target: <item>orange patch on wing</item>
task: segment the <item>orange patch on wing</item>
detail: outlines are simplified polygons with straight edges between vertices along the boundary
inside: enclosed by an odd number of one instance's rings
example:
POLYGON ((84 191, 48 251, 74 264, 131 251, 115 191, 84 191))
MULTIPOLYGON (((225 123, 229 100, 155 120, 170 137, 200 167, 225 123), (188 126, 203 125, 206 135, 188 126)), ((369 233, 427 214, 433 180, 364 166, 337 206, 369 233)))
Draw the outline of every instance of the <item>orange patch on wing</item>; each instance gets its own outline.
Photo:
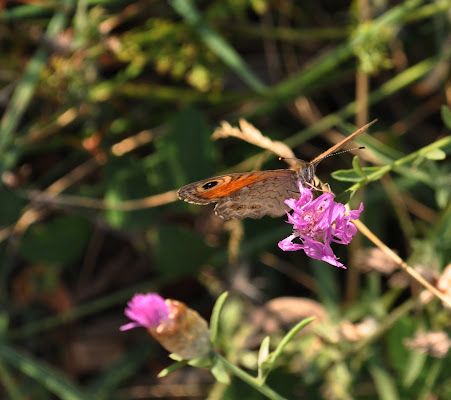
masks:
POLYGON ((199 193, 198 196, 206 199, 221 198, 226 197, 245 187, 257 182, 276 177, 284 177, 293 174, 297 174, 291 170, 270 170, 268 171, 263 171, 255 172, 244 174, 237 174, 228 182, 220 184, 208 190, 203 193, 199 193))

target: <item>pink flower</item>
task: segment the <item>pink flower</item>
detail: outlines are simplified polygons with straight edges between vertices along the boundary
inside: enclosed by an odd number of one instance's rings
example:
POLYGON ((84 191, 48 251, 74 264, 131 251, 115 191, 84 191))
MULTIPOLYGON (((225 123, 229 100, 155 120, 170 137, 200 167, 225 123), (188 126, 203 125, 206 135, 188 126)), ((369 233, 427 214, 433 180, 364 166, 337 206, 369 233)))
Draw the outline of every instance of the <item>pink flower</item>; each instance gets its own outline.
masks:
POLYGON ((343 244, 349 244, 356 233, 357 229, 351 221, 359 218, 360 214, 363 210, 363 204, 362 202, 358 210, 353 210, 347 213, 345 206, 334 201, 334 195, 328 192, 324 193, 315 199, 313 199, 312 188, 305 188, 299 183, 300 195, 299 200, 293 199, 286 200, 285 203, 293 210, 292 214, 287 213, 288 218, 287 222, 293 224, 293 234, 278 243, 279 247, 284 251, 290 251, 303 250, 309 257, 327 262, 332 265, 339 267, 346 268, 342 263, 338 262, 338 258, 333 252, 330 246, 332 242, 343 244), (301 243, 293 243, 294 238, 299 238, 301 243))
POLYGON ((137 327, 142 327, 147 328, 148 333, 153 337, 165 348, 172 353, 176 354, 183 359, 188 360, 207 356, 211 350, 209 331, 207 322, 194 310, 188 308, 184 303, 170 299, 164 299, 156 293, 150 293, 146 294, 135 294, 133 298, 129 301, 125 310, 125 315, 133 321, 120 327, 121 331, 128 330, 137 327))
POLYGON ((129 323, 120 327, 120 330, 123 331, 138 327, 154 328, 160 325, 161 321, 169 318, 169 309, 162 297, 155 293, 149 293, 147 294, 137 294, 127 303, 127 307, 125 310, 125 315, 134 322, 129 323))

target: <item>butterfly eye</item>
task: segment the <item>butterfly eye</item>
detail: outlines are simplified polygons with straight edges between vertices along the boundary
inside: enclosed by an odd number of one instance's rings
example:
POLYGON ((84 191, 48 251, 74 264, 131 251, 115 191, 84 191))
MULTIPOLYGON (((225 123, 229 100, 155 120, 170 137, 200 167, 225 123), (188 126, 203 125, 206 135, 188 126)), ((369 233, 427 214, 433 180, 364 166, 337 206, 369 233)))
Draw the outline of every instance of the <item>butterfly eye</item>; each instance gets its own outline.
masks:
POLYGON ((207 190, 217 185, 219 183, 216 181, 212 181, 208 182, 201 187, 206 190, 207 190))

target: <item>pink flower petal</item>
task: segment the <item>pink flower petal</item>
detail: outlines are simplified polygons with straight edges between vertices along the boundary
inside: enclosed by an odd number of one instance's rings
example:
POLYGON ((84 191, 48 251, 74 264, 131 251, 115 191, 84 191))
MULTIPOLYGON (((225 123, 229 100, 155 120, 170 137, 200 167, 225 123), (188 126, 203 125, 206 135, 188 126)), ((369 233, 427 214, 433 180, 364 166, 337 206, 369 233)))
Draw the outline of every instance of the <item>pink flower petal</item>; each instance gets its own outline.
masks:
POLYGON ((124 312, 127 317, 133 321, 121 327, 120 330, 126 330, 138 327, 152 328, 158 326, 162 320, 168 318, 169 311, 164 299, 156 293, 149 293, 147 294, 135 294, 131 300, 127 303, 127 307, 124 312))
POLYGON ((332 265, 339 267, 346 268, 343 264, 339 262, 330 246, 332 242, 343 244, 349 244, 357 231, 356 227, 351 221, 359 218, 360 214, 363 210, 363 202, 358 209, 347 212, 344 205, 334 201, 334 194, 326 192, 315 199, 313 199, 312 188, 304 188, 299 182, 300 197, 298 200, 294 199, 289 199, 284 202, 294 211, 291 214, 287 213, 288 223, 293 224, 293 234, 278 243, 278 246, 284 251, 292 251, 303 250, 309 257, 327 262, 332 265), (300 240, 301 244, 293 242, 297 237, 300 240))

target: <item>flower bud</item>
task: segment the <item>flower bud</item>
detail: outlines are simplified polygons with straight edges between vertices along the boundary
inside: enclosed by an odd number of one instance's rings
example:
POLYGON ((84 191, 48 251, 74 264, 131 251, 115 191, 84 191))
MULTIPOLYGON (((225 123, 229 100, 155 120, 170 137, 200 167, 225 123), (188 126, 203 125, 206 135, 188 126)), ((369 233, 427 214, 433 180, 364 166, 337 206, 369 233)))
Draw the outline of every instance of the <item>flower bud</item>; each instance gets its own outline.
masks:
POLYGON ((172 353, 174 353, 183 359, 190 360, 207 355, 211 349, 209 337, 208 324, 197 312, 187 307, 184 303, 170 299, 165 300, 157 294, 151 293, 147 294, 136 294, 128 304, 124 314, 134 322, 124 325, 120 328, 122 331, 141 326, 147 328, 148 332, 165 348, 172 353))

